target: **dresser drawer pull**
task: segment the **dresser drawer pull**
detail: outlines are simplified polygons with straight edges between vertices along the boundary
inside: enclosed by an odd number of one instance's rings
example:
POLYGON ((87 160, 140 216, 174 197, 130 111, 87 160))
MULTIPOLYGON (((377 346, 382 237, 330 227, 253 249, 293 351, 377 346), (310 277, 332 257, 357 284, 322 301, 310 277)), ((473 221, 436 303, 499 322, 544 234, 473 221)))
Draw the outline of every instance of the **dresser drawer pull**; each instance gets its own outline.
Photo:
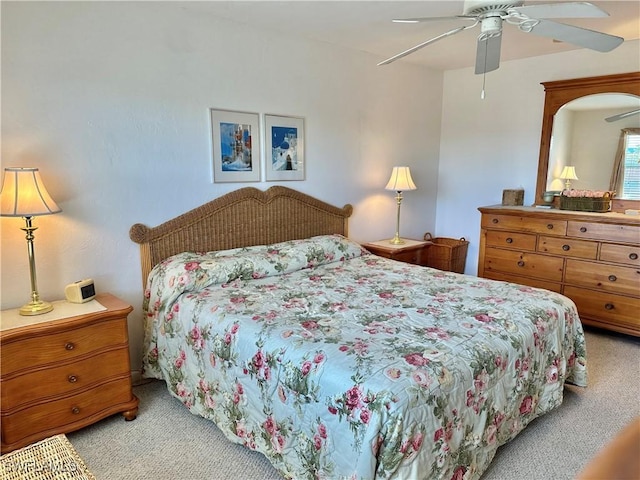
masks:
POLYGON ((517 265, 520 267, 524 267, 525 263, 525 262, 521 260, 517 262, 517 265))
POLYGON ((580 230, 580 232, 584 233, 587 232, 587 228, 585 227, 581 227, 580 230))
POLYGON ((76 406, 72 408, 71 411, 72 414, 76 415, 80 413, 80 408, 76 406))
POLYGON ((569 251, 571 247, 569 247, 571 246, 566 244, 562 246, 563 251, 569 251))
POLYGON ((73 350, 75 347, 75 345, 71 342, 67 342, 65 345, 65 349, 69 351, 73 350))
POLYGON ((551 230, 555 227, 554 226, 553 224, 547 224, 547 229, 551 230))
POLYGON ((631 260, 637 260, 638 258, 638 254, 636 253, 632 253, 628 255, 631 260))
POLYGON ((609 303, 605 304, 605 309, 608 310, 612 310, 614 309, 614 305, 612 303, 609 303))
POLYGON ((76 383, 78 379, 77 376, 73 375, 69 375, 68 378, 69 383, 76 383))
POLYGON ((506 243, 509 244, 513 243, 513 239, 511 237, 507 237, 509 238, 506 238, 506 243))
POLYGON ((496 224, 500 222, 499 221, 497 218, 493 218, 492 221, 492 223, 496 224))
POLYGON ((614 282, 618 279, 617 278, 615 275, 609 275, 608 278, 609 281, 614 282))

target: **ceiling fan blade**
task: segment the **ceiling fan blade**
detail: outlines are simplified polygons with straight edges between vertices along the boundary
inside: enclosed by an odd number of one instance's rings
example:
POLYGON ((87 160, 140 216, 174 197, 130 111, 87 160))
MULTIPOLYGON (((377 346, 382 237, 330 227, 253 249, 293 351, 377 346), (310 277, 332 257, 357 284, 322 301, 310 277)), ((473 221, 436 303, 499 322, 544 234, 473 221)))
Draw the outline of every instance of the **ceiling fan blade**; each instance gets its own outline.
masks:
POLYGON ((605 118, 605 121, 610 123, 613 122, 623 119, 636 114, 640 114, 640 109, 636 109, 631 111, 619 114, 609 117, 605 118))
POLYGON ((501 43, 502 35, 488 36, 479 36, 477 44, 477 49, 475 70, 475 74, 483 74, 498 69, 500 62, 501 43))
POLYGON ((624 39, 620 37, 578 27, 547 20, 540 20, 536 25, 523 31, 537 35, 551 38, 583 47, 602 52, 607 52, 612 50, 623 43, 624 39))
POLYGON ((385 65, 391 63, 396 60, 408 55, 416 51, 441 39, 446 37, 460 32, 466 29, 471 28, 471 26, 463 26, 444 33, 438 36, 424 42, 413 47, 383 61, 377 64, 378 66, 385 65))
POLYGON ((593 4, 585 2, 567 2, 563 3, 545 4, 516 7, 512 9, 531 18, 535 19, 554 18, 590 18, 609 17, 608 13, 593 4))
POLYGON ((392 22, 397 23, 418 23, 434 21, 440 21, 453 20, 464 19, 475 20, 476 18, 475 16, 461 15, 454 15, 456 16, 432 17, 421 17, 415 18, 397 19, 393 19, 392 22))

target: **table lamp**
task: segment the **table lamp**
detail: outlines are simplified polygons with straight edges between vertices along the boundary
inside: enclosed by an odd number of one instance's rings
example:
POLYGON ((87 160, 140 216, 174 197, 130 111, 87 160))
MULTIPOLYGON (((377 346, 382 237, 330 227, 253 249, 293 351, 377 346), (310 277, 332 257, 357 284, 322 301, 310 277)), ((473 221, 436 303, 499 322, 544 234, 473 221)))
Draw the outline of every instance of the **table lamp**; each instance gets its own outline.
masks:
POLYGON ((4 169, 4 177, 2 187, 0 191, 0 216, 21 217, 25 219, 26 225, 22 230, 26 232, 31 284, 31 301, 19 309, 19 315, 37 315, 49 312, 54 308, 52 304, 40 300, 37 288, 34 248, 33 242, 34 238, 33 232, 38 228, 32 225, 33 216, 54 214, 62 211, 51 197, 45 188, 37 168, 29 168, 11 167, 4 169))
POLYGON ((564 166, 564 167, 560 175, 561 179, 565 180, 565 187, 567 190, 571 189, 571 180, 578 180, 575 169, 575 166, 564 166))
POLYGON ((392 190, 397 192, 396 198, 397 204, 397 213, 396 230, 394 238, 390 240, 390 244, 399 245, 406 243, 399 235, 400 223, 400 210, 403 197, 402 194, 403 191, 414 190, 417 188, 411 177, 410 168, 406 166, 395 166, 393 168, 391 176, 385 188, 387 190, 392 190))

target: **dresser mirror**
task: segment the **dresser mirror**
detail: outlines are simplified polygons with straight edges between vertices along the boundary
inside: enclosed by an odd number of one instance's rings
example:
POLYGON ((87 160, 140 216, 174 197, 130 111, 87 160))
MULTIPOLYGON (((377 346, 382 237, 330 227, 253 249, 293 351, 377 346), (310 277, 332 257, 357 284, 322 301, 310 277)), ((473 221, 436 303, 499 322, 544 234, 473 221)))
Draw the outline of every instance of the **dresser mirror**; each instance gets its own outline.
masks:
MULTIPOLYGON (((560 178, 564 165, 575 166, 575 180, 570 180, 571 188, 589 190, 609 190, 616 157, 619 157, 619 143, 623 130, 637 133, 640 126, 640 114, 622 115, 640 109, 640 72, 548 82, 543 82, 545 96, 535 204, 546 204, 545 191, 561 191, 565 186, 566 179, 560 178)), ((612 210, 640 209, 640 201, 616 195, 612 203, 612 210)), ((616 192, 623 189, 615 188, 616 192)))

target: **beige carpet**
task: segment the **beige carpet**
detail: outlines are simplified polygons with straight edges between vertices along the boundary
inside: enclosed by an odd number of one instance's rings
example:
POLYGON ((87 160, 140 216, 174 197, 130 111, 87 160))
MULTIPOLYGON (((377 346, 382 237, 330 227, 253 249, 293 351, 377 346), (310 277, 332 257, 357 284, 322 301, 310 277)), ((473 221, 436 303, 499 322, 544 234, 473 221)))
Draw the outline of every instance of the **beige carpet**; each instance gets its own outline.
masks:
MULTIPOLYGON (((268 480, 281 478, 262 455, 229 442, 212 423, 189 413, 180 402, 169 395, 163 382, 155 381, 134 389, 140 400, 139 416, 134 422, 125 422, 120 414, 67 436, 99 480, 179 479, 192 480, 268 480)), ((567 386, 563 405, 549 414, 534 421, 519 436, 501 448, 482 480, 572 480, 595 454, 635 417, 640 415, 640 339, 591 330, 587 332, 588 369, 590 385, 585 389, 567 386)))
POLYGON ((5 454, 0 457, 0 478, 4 480, 95 480, 95 476, 89 471, 83 461, 64 435, 56 435, 17 450, 5 454))

